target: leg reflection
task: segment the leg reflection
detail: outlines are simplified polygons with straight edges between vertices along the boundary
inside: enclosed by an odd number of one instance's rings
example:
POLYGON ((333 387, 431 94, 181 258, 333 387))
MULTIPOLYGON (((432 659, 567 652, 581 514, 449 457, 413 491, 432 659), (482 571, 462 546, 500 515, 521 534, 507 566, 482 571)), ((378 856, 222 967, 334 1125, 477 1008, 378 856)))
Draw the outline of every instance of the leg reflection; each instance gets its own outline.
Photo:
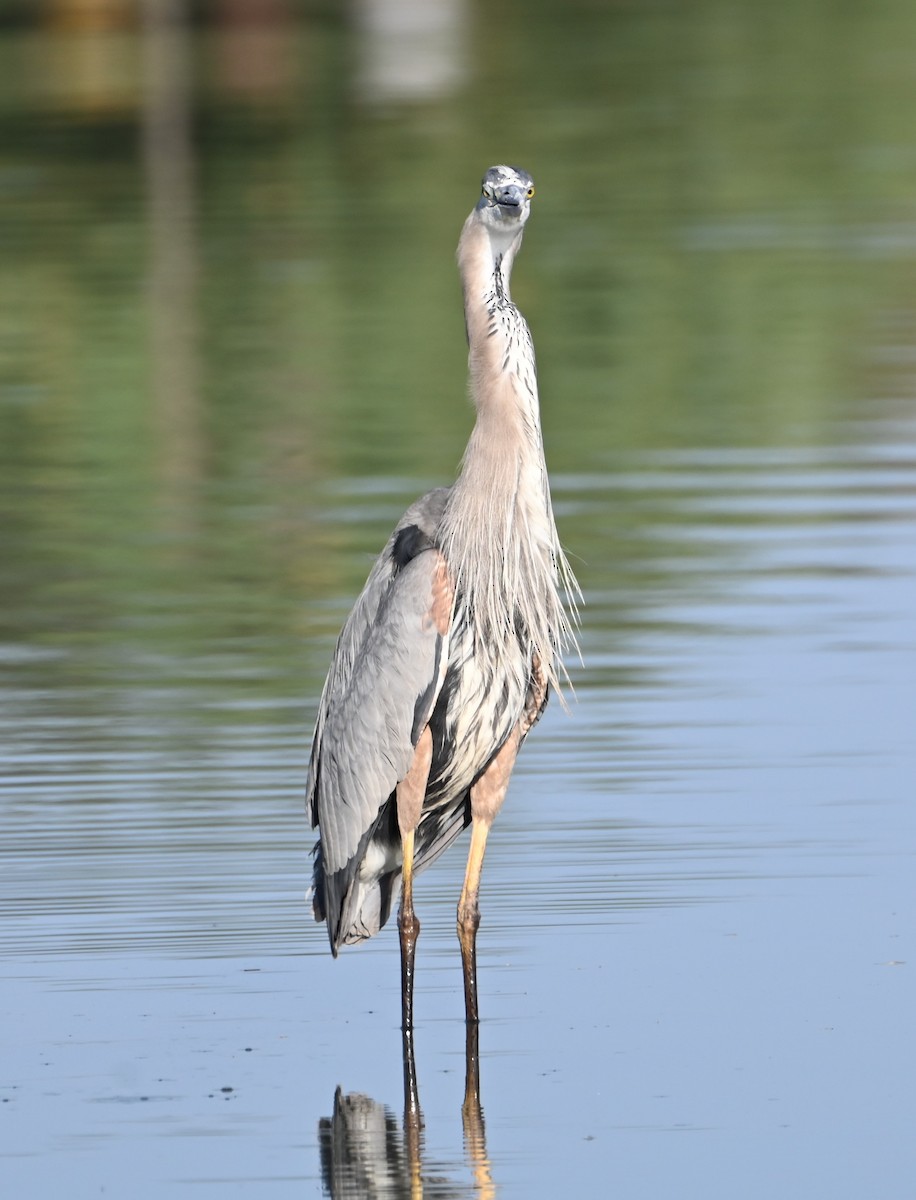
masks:
POLYGON ((404 1026, 402 1030, 402 1041, 404 1084, 404 1142, 410 1181, 410 1197, 421 1197, 423 1193, 422 1180, 422 1136, 423 1120, 419 1100, 414 1048, 414 1034, 412 1026, 404 1026))
POLYGON ((462 1119, 465 1149, 472 1168, 475 1184, 475 1196, 480 1200, 491 1200, 497 1193, 492 1178, 490 1161, 487 1152, 484 1118, 480 1100, 479 1039, 479 1025, 476 1021, 466 1023, 466 1060, 465 1091, 462 1109, 462 1119))

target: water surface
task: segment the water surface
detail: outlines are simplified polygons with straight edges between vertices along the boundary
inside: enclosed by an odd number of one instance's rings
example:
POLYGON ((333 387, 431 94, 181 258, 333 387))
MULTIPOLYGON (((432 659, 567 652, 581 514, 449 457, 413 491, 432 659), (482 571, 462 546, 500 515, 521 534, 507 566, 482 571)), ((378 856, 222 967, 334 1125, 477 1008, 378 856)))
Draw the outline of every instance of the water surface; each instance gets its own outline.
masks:
POLYGON ((0 316, 0 894, 4 1024, 0 1140, 5 1187, 23 1194, 324 1194, 359 1196, 409 1194, 411 1165, 429 1196, 647 1195, 901 1197, 912 1194, 914 746, 916 703, 916 474, 912 197, 910 8, 891 2, 823 22, 816 5, 622 9, 449 7, 444 37, 424 32, 421 73, 390 66, 391 40, 363 4, 351 20, 277 3, 270 22, 241 30, 222 14, 169 43, 120 19, 104 29, 72 19, 2 27, 0 203, 5 227, 0 316), (555 701, 527 744, 487 852, 480 940, 482 1129, 461 1122, 466 1043, 454 911, 465 863, 459 846, 420 879, 416 1059, 425 1129, 413 1144, 404 1131, 395 929, 333 961, 304 900, 312 838, 301 809, 311 723, 336 634, 379 546, 410 499, 453 476, 470 424, 453 246, 484 166, 505 157, 531 168, 539 188, 514 291, 534 330, 558 522, 584 591, 582 654, 567 712, 555 701))

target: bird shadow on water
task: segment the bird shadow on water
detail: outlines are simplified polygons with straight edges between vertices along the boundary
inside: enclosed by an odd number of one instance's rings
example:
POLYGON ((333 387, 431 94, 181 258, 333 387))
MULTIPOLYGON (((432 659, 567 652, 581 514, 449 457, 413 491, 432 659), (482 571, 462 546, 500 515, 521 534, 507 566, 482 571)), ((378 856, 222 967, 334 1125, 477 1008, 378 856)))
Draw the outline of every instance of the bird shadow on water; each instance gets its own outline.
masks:
POLYGON ((334 1200, 365 1200, 371 1197, 472 1197, 478 1200, 489 1200, 496 1195, 486 1145, 484 1118, 480 1100, 478 1025, 474 1023, 466 1026, 465 1089, 461 1112, 464 1147, 472 1178, 468 1181, 447 1178, 444 1163, 428 1161, 425 1150, 424 1122, 420 1102, 412 1031, 403 1032, 404 1099, 403 1118, 400 1124, 390 1108, 366 1095, 335 1090, 332 1117, 320 1119, 318 1133, 323 1187, 334 1200))

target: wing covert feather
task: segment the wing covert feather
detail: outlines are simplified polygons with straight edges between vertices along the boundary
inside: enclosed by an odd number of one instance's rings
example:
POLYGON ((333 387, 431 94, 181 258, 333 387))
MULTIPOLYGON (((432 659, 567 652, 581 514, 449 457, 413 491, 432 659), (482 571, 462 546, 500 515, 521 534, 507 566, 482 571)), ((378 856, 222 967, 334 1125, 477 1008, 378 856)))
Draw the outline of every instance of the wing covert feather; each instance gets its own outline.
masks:
POLYGON ((331 665, 319 702, 306 788, 306 808, 313 828, 318 824, 317 797, 317 779, 326 717, 331 707, 336 705, 347 690, 360 649, 374 629, 381 606, 398 570, 398 564, 393 552, 399 537, 404 530, 415 527, 427 538, 430 545, 445 506, 450 488, 437 488, 418 499, 406 510, 372 568, 365 584, 339 635, 331 665))
POLYGON ((390 795, 411 767, 416 740, 431 715, 446 669, 453 597, 445 562, 440 550, 425 549, 392 574, 386 585, 372 573, 360 601, 375 607, 374 620, 362 619, 352 628, 359 606, 345 628, 323 694, 310 775, 313 815, 320 827, 325 869, 332 873, 347 865, 390 795))

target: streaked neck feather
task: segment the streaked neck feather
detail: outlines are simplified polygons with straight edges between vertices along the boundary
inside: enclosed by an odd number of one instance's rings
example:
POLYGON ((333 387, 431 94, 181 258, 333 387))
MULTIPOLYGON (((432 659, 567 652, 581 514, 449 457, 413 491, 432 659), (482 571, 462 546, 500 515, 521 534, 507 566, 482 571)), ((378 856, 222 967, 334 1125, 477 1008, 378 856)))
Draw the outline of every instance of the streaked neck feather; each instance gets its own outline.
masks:
POLYGON ((509 272, 521 238, 521 231, 507 250, 494 252, 489 235, 473 212, 463 231, 458 254, 464 290, 469 346, 470 385, 478 416, 443 518, 442 545, 456 580, 458 594, 479 634, 478 648, 497 660, 521 638, 538 658, 550 684, 559 689, 566 675, 562 659, 564 648, 576 645, 560 592, 564 592, 574 614, 578 588, 562 550, 555 525, 541 435, 534 351, 528 327, 509 296, 509 272))

